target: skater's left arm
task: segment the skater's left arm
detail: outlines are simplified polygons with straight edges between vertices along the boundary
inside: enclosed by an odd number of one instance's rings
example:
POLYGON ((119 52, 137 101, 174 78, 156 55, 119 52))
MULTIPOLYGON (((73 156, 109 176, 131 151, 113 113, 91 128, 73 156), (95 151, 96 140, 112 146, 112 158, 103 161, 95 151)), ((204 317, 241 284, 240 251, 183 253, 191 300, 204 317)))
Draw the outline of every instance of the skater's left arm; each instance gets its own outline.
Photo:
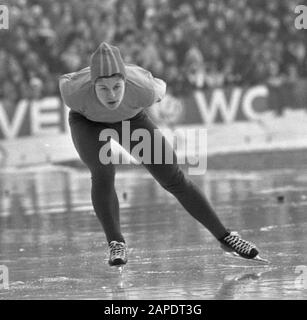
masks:
POLYGON ((126 66, 129 88, 128 92, 132 93, 127 95, 127 98, 131 100, 131 105, 137 105, 147 108, 158 102, 160 102, 164 97, 166 93, 166 83, 162 80, 153 76, 151 72, 143 68, 136 65, 131 64, 127 64, 126 66))
POLYGON ((162 80, 153 76, 151 72, 147 70, 143 69, 140 69, 144 72, 143 83, 144 87, 145 87, 150 90, 152 95, 151 100, 152 98, 150 106, 151 105, 161 101, 164 97, 166 93, 166 83, 162 80))
POLYGON ((153 83, 154 98, 153 99, 154 103, 159 102, 163 99, 166 93, 166 83, 162 80, 158 78, 155 78, 151 75, 153 83))

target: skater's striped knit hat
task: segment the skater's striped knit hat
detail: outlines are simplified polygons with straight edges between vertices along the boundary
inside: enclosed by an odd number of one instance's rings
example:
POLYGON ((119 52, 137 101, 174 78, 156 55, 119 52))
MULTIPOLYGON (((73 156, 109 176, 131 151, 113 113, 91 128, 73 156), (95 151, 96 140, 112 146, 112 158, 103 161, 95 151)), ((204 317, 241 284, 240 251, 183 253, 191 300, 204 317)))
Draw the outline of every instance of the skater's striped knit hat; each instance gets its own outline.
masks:
POLYGON ((108 44, 103 41, 92 55, 90 61, 91 81, 94 83, 98 77, 110 76, 114 74, 119 73, 126 79, 126 72, 124 63, 119 50, 117 47, 108 44))

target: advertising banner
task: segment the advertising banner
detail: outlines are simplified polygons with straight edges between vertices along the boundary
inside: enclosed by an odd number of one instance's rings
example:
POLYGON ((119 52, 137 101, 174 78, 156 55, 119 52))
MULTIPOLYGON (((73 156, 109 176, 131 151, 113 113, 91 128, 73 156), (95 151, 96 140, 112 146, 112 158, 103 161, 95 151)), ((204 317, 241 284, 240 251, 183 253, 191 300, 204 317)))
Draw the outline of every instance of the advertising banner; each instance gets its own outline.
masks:
POLYGON ((194 124, 231 123, 237 121, 242 121, 255 120, 261 118, 263 112, 268 109, 268 97, 269 93, 267 87, 263 86, 255 86, 257 87, 245 88, 235 87, 193 91, 191 94, 180 99, 170 96, 162 100, 158 105, 151 108, 151 113, 158 123, 167 124, 194 124))
MULTIPOLYGON (((208 132, 209 150, 213 150, 211 146, 232 150, 236 148, 242 149, 243 143, 259 140, 269 142, 274 138, 278 143, 286 138, 302 136, 302 128, 298 126, 295 114, 291 118, 281 117, 287 110, 304 113, 298 117, 303 120, 307 104, 307 80, 302 80, 295 84, 287 84, 277 88, 270 86, 261 85, 252 87, 240 87, 218 88, 207 90, 196 90, 183 97, 175 97, 169 94, 159 103, 149 108, 148 112, 158 126, 172 130, 189 126, 201 128, 216 128, 208 132), (268 121, 268 113, 273 114, 268 121)), ((78 157, 71 140, 68 122, 69 108, 65 106, 59 97, 46 97, 40 100, 22 100, 13 107, 9 107, 0 101, 0 166, 15 165, 26 165, 32 163, 67 161, 78 157)))

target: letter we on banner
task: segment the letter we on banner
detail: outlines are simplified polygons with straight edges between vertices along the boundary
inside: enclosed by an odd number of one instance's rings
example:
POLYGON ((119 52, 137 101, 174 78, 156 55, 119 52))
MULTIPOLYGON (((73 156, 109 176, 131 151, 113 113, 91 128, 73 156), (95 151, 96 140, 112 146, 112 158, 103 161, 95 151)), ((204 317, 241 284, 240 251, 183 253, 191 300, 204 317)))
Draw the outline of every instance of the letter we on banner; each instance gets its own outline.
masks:
POLYGON ((55 134, 68 131, 68 123, 67 119, 68 115, 68 108, 63 106, 61 100, 57 97, 48 97, 43 99, 35 101, 22 100, 13 108, 7 108, 0 100, 0 139, 9 140, 15 139, 20 137, 31 136, 46 135, 55 134))
POLYGON ((15 138, 19 136, 23 128, 26 121, 27 114, 29 106, 28 102, 22 99, 13 109, 7 110, 4 105, 0 103, 0 139, 10 140, 15 138))
MULTIPOLYGON (((31 122, 31 129, 32 135, 42 135, 55 134, 60 133, 63 129, 62 125, 64 116, 63 111, 62 105, 60 99, 56 97, 49 97, 32 103, 30 116, 31 122)), ((69 108, 64 108, 65 111, 69 108)))

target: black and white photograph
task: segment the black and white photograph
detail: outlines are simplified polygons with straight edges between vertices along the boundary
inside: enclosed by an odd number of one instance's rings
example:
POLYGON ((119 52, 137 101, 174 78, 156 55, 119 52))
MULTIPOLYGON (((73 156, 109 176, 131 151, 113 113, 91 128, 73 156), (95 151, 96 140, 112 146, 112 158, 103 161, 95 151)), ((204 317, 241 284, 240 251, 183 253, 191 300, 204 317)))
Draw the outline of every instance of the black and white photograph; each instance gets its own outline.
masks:
POLYGON ((206 318, 205 301, 224 300, 307 300, 307 3, 303 0, 0 0, 0 300, 91 300, 110 301, 101 311, 101 316, 150 317, 194 316, 206 318))

